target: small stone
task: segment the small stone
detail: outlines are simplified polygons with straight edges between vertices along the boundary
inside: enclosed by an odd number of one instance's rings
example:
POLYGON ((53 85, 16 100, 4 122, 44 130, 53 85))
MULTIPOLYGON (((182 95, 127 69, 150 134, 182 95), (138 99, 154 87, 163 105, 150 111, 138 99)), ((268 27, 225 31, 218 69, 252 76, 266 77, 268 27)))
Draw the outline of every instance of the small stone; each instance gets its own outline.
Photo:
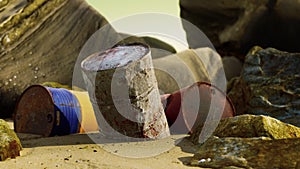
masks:
POLYGON ((250 169, 253 168, 267 169, 272 168, 296 168, 300 160, 300 138, 272 140, 272 139, 264 137, 250 138, 224 138, 212 137, 205 142, 191 160, 190 164, 194 166, 213 168, 233 167, 246 168, 250 169))
POLYGON ((19 139, 14 131, 10 129, 9 125, 4 121, 5 120, 0 119, 0 161, 2 161, 8 158, 15 158, 18 156, 20 156, 20 151, 22 150, 22 146, 19 139))

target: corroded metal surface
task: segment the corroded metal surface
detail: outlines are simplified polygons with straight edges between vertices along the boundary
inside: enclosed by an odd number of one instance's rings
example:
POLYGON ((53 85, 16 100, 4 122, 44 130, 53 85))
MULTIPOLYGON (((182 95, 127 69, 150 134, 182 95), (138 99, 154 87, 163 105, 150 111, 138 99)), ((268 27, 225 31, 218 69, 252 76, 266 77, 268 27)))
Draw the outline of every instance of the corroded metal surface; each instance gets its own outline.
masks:
POLYGON ((216 97, 217 103, 213 103, 215 107, 223 107, 222 112, 215 112, 215 120, 219 119, 217 113, 221 113, 221 118, 233 117, 235 114, 235 110, 230 100, 225 93, 221 92, 218 88, 208 83, 204 82, 199 82, 178 91, 172 94, 167 97, 162 97, 163 101, 166 100, 166 104, 165 111, 171 131, 175 133, 186 133, 190 132, 192 133, 196 133, 201 131, 201 127, 207 119, 208 114, 212 103, 212 97, 216 97))
POLYGON ((161 102, 152 64, 150 50, 147 46, 140 44, 133 44, 129 45, 125 45, 117 46, 105 52, 92 55, 82 62, 83 75, 88 89, 91 101, 94 107, 97 119, 101 133, 108 137, 118 138, 122 138, 122 136, 137 138, 163 138, 169 136, 169 130, 167 122, 161 102))
POLYGON ((50 135, 55 124, 57 124, 55 112, 54 103, 50 92, 46 88, 42 86, 34 85, 25 90, 21 96, 16 107, 14 122, 14 128, 17 133, 28 133, 46 136, 50 135))

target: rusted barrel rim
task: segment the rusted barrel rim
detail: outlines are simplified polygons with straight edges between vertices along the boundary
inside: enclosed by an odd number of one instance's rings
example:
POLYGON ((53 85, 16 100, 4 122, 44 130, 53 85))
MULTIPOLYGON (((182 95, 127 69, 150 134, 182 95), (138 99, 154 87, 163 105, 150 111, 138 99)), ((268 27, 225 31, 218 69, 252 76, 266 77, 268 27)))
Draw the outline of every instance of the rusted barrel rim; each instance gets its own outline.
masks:
MULTIPOLYGON (((87 70, 83 65, 83 64, 89 57, 93 57, 95 55, 104 55, 108 50, 113 49, 117 47, 126 46, 132 46, 139 45, 145 47, 147 50, 144 55, 144 56, 140 57, 143 58, 148 55, 151 55, 151 47, 148 45, 144 43, 138 42, 132 42, 134 43, 122 44, 117 44, 115 45, 111 48, 101 52, 96 52, 87 56, 81 63, 81 66, 80 66, 82 70, 89 72, 98 72, 99 70, 96 71, 92 70, 87 70)), ((109 69, 105 69, 108 70, 117 69, 115 68, 111 68, 109 69)), ((152 59, 152 56, 151 57, 152 59)))
MULTIPOLYGON (((46 127, 48 131, 42 134, 41 132, 41 135, 46 136, 60 135, 64 135, 66 134, 60 131, 63 126, 64 123, 60 122, 60 118, 57 117, 57 111, 59 111, 59 117, 66 115, 64 111, 59 109, 61 108, 55 102, 55 97, 56 95, 54 91, 52 93, 51 87, 47 87, 42 85, 36 84, 37 85, 32 85, 26 88, 23 92, 19 97, 13 113, 14 126, 15 130, 18 128, 16 122, 19 121, 18 116, 16 115, 20 115, 22 114, 17 114, 20 109, 20 104, 22 103, 22 99, 28 94, 30 90, 37 90, 37 88, 44 92, 44 96, 47 95, 47 101, 48 101, 47 105, 52 105, 46 110, 49 110, 53 113, 51 113, 53 120, 48 124, 51 124, 47 127, 52 126, 51 129, 46 127)), ((72 125, 71 121, 72 121, 67 115, 66 117, 68 121, 68 125, 69 123, 73 128, 70 128, 70 134, 78 133, 81 129, 81 119, 76 112, 75 108, 69 108, 72 109, 73 113, 76 113, 78 126, 74 125, 72 125), (75 127, 77 128, 76 130, 75 127)), ((56 89, 60 90, 65 89, 62 91, 55 91, 58 92, 62 92, 60 93, 66 92, 70 95, 74 97, 76 100, 75 102, 79 104, 79 102, 75 95, 68 90, 69 89, 59 88, 52 88, 52 89, 56 89)), ((43 107, 43 104, 39 106, 43 107)), ((81 106, 77 108, 81 109, 81 106)), ((62 98, 62 100, 64 99, 66 98, 62 98)))
MULTIPOLYGON (((13 119, 15 119, 15 117, 17 110, 18 107, 22 98, 27 91, 34 87, 41 87, 45 89, 48 93, 50 96, 52 96, 51 92, 44 86, 43 85, 35 84, 36 85, 32 85, 26 88, 18 98, 17 100, 13 114, 13 119)), ((51 101, 53 102, 50 102, 54 105, 55 104, 53 98, 51 97, 51 101)))
MULTIPOLYGON (((224 100, 224 107, 222 111, 222 118, 231 117, 235 116, 236 114, 235 108, 232 103, 229 97, 217 87, 207 82, 196 82, 171 94, 162 95, 161 98, 164 104, 166 101, 167 105, 165 107, 165 113, 168 119, 168 123, 172 131, 182 133, 192 132, 194 124, 200 124, 201 118, 199 120, 199 109, 197 113, 192 113, 188 110, 184 110, 182 106, 182 102, 185 97, 185 93, 194 90, 194 88, 200 92, 199 94, 206 93, 205 95, 201 96, 205 100, 210 101, 210 106, 205 108, 205 105, 203 110, 208 111, 212 105, 213 95, 211 90, 215 90, 220 96, 219 100, 220 99, 224 100), (191 126, 187 120, 191 119, 190 120, 194 119, 197 120, 191 126), (179 127, 184 125, 186 128, 179 127)), ((214 104, 221 104, 218 101, 214 104)), ((199 108, 202 109, 202 106, 199 108)), ((218 105, 221 106, 223 105, 218 105)))
POLYGON ((226 97, 226 99, 229 103, 233 111, 232 113, 234 117, 235 115, 236 117, 236 112, 235 107, 233 103, 226 93, 225 93, 220 89, 216 86, 212 84, 207 82, 204 82, 200 81, 202 82, 197 82, 193 84, 192 85, 185 88, 184 89, 192 88, 193 86, 197 84, 198 87, 199 85, 203 84, 214 87, 216 89, 226 97))

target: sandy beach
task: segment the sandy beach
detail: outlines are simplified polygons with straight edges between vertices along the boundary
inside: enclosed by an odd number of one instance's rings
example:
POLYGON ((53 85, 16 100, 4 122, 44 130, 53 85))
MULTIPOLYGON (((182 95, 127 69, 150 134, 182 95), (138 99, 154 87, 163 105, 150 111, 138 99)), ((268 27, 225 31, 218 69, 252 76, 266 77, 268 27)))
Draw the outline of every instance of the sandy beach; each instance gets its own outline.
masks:
MULTIPOLYGON (((113 143, 109 140, 101 139, 101 143, 96 144, 94 139, 98 137, 100 133, 80 134, 42 138, 43 137, 37 135, 23 134, 17 134, 21 140, 23 148, 21 152, 21 156, 14 159, 7 159, 6 161, 0 162, 0 169, 22 169, 33 168, 50 169, 54 168, 75 169, 91 169, 89 168, 113 169, 117 168, 122 169, 161 169, 172 168, 187 169, 198 168, 185 165, 190 159, 198 147, 192 144, 189 140, 185 139, 186 135, 172 135, 171 137, 164 139, 155 141, 135 142, 117 142, 113 143)), ((13 126, 12 122, 8 123, 13 126)))

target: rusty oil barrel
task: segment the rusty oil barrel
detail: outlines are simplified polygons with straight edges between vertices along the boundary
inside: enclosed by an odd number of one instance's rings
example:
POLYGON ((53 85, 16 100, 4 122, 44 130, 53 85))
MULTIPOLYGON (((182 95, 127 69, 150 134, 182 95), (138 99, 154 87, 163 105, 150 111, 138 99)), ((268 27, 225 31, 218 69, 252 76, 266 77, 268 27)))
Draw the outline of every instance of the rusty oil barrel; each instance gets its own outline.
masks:
POLYGON ((104 52, 100 52, 90 55, 81 63, 82 73, 95 111, 95 115, 99 125, 99 130, 105 137, 119 140, 126 139, 160 139, 170 136, 169 129, 162 105, 160 101, 160 97, 152 61, 150 47, 144 44, 138 43, 133 44, 118 45, 104 52))
POLYGON ((204 82, 197 82, 192 85, 182 89, 172 94, 161 95, 162 102, 165 106, 165 113, 172 133, 178 133, 182 134, 191 133, 198 127, 204 124, 205 121, 209 112, 210 106, 212 102, 212 97, 216 97, 217 103, 214 103, 213 107, 222 106, 223 103, 224 108, 222 113, 221 118, 233 117, 235 114, 235 109, 232 103, 228 97, 221 90, 214 86, 208 83, 204 82))
POLYGON ((41 135, 45 136, 64 135, 71 134, 80 133, 91 130, 97 130, 98 126, 96 121, 93 117, 93 110, 90 102, 88 96, 87 92, 82 93, 61 88, 55 88, 47 87, 39 85, 33 85, 26 89, 22 94, 18 102, 15 110, 14 121, 14 128, 17 133, 28 133, 41 135), (92 116, 88 118, 87 116, 92 116))

